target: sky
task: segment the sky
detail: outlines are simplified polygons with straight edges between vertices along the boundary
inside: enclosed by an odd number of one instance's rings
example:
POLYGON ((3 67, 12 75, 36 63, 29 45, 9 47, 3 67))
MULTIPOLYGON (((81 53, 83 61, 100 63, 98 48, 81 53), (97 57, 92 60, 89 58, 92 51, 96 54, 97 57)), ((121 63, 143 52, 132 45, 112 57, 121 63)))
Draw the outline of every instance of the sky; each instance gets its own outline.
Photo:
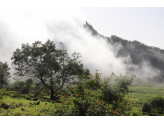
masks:
MULTIPOLYGON (((120 73, 124 74, 127 72, 126 67, 123 63, 126 59, 130 60, 129 58, 123 59, 116 59, 115 55, 111 46, 107 44, 105 40, 100 38, 100 39, 91 36, 90 32, 86 31, 83 27, 86 21, 93 26, 95 30, 102 35, 109 37, 112 35, 118 36, 124 39, 131 40, 131 41, 136 40, 149 46, 153 46, 158 47, 164 49, 163 41, 164 37, 162 32, 164 30, 162 21, 164 23, 162 16, 164 12, 164 8, 156 7, 158 8, 137 8, 131 7, 129 8, 125 7, 119 8, 121 7, 70 7, 65 8, 52 7, 50 4, 45 7, 42 6, 36 7, 32 4, 31 7, 27 6, 0 7, 0 61, 5 62, 6 60, 11 68, 11 82, 16 81, 12 79, 14 70, 11 65, 11 61, 12 53, 23 44, 29 43, 31 45, 36 41, 42 41, 43 44, 49 39, 53 41, 57 44, 62 41, 67 49, 70 56, 75 52, 82 53, 82 58, 80 59, 84 65, 84 68, 89 68, 93 75, 97 69, 106 76, 108 76, 113 72, 119 75, 120 73)), ((153 69, 148 67, 145 72, 149 73, 148 71, 153 69)), ((160 73, 157 71, 155 71, 155 73, 160 73)), ((59 46, 57 45, 57 49, 59 46)))

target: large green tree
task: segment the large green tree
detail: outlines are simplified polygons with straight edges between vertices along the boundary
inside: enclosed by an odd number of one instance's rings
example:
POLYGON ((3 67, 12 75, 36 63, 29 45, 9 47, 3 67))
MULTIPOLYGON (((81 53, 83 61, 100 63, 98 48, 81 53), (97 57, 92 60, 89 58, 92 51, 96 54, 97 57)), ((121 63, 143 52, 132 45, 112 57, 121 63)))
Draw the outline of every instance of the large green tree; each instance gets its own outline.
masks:
POLYGON ((82 63, 81 65, 79 60, 78 62, 77 59, 79 54, 74 53, 71 55, 75 58, 71 60, 68 56, 64 47, 65 45, 62 43, 59 44, 62 46, 62 49, 57 50, 55 45, 53 41, 48 40, 45 44, 42 44, 41 41, 37 41, 32 44, 32 46, 31 47, 28 43, 26 44, 22 44, 22 48, 20 49, 15 49, 17 50, 13 53, 13 57, 11 58, 13 61, 12 63, 14 67, 17 72, 15 73, 18 77, 23 76, 33 77, 38 79, 41 83, 51 91, 51 99, 53 99, 53 95, 54 95, 56 91, 60 90, 64 85, 65 84, 75 84, 77 80, 74 79, 79 77, 79 75, 84 74, 86 77, 90 74, 88 69, 84 70, 82 63), (56 86, 56 85, 60 86, 58 88, 54 90, 56 86), (74 81, 70 82, 72 81, 70 80, 76 80, 74 81))
POLYGON ((10 69, 8 65, 7 62, 3 63, 0 61, 0 84, 1 84, 0 88, 4 87, 2 86, 4 85, 8 85, 10 80, 9 81, 10 76, 11 78, 10 73, 9 71, 10 69))

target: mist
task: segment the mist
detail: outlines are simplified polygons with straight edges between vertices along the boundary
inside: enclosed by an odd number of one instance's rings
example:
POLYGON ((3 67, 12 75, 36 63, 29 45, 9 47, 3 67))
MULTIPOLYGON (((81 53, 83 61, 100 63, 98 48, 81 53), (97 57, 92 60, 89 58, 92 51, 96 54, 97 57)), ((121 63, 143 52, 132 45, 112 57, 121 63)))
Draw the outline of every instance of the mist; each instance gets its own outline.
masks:
POLYGON ((44 43, 49 39, 53 41, 56 45, 57 49, 60 49, 59 43, 62 42, 66 47, 67 52, 70 58, 72 58, 71 54, 75 53, 73 52, 81 53, 81 57, 77 60, 82 62, 84 69, 89 69, 93 76, 98 69, 101 74, 103 78, 109 77, 112 72, 119 76, 120 74, 125 75, 128 71, 130 76, 134 74, 137 76, 134 81, 145 82, 161 73, 160 70, 153 68, 149 62, 145 61, 139 66, 132 64, 132 60, 131 60, 130 56, 122 58, 118 58, 116 57, 118 49, 122 48, 122 44, 117 44, 117 46, 113 46, 109 43, 108 43, 107 39, 97 36, 92 36, 90 31, 85 29, 84 26, 87 20, 85 14, 76 8, 71 9, 69 8, 62 8, 48 9, 36 8, 24 9, 20 9, 11 9, 9 10, 5 9, 1 9, 0 18, 0 61, 8 63, 10 68, 11 77, 10 81, 14 83, 13 76, 14 70, 11 65, 11 58, 14 52, 17 48, 21 48, 21 45, 28 43, 31 45, 36 41, 40 41, 44 43))

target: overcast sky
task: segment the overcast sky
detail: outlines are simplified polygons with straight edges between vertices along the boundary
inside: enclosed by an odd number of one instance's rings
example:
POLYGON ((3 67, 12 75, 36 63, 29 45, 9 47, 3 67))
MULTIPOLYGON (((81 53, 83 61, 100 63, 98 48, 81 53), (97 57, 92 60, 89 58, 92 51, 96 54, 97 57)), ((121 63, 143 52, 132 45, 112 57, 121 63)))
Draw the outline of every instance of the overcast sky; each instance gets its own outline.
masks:
MULTIPOLYGON (((108 75, 112 72, 118 73, 126 73, 126 66, 122 64, 125 59, 118 59, 114 56, 112 47, 107 45, 103 39, 97 39, 92 37, 83 27, 86 21, 93 26, 94 29, 99 33, 105 36, 110 37, 111 35, 115 35, 128 40, 136 40, 150 46, 155 46, 164 49, 163 41, 164 37, 163 33, 164 31, 164 17, 163 19, 164 12, 164 8, 113 8, 94 8, 96 7, 88 8, 60 8, 52 7, 53 4, 49 4, 49 6, 43 7, 35 7, 34 4, 30 4, 32 8, 28 6, 23 5, 18 7, 16 5, 11 7, 12 3, 8 7, 4 7, 1 3, 0 8, 0 61, 4 62, 7 61, 11 68, 11 60, 12 54, 17 48, 21 48, 22 43, 29 43, 30 45, 36 41, 40 40, 43 44, 49 39, 54 41, 56 43, 62 42, 66 45, 69 55, 75 52, 82 53, 82 62, 86 68, 90 69, 92 74, 97 69, 99 69, 101 73, 108 75), (97 52, 95 55, 95 50, 97 52)), ((12 68, 11 75, 12 75, 14 70, 12 68)), ((147 70, 149 73, 150 69, 147 70)))
POLYGON ((118 7, 111 8, 113 7, 106 8, 102 7, 100 8, 80 8, 80 10, 84 12, 86 16, 86 20, 101 34, 105 36, 110 37, 111 35, 115 35, 120 37, 124 39, 131 40, 131 41, 136 40, 150 46, 155 46, 164 49, 164 33, 163 35, 164 29, 164 16, 163 18, 164 12, 164 7, 152 7, 148 8, 146 7, 144 8, 140 7, 136 8, 132 7, 128 8, 116 8, 118 7))

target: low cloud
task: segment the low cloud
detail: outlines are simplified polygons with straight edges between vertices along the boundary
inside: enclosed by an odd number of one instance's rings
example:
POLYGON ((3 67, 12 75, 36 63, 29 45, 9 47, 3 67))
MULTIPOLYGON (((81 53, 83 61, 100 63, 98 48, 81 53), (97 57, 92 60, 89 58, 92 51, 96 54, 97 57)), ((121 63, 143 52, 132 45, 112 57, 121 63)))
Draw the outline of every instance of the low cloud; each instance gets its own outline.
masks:
MULTIPOLYGON (((83 65, 85 69, 89 69, 92 75, 94 75, 97 69, 102 73, 102 77, 109 77, 112 72, 119 76, 120 74, 124 75, 130 71, 129 75, 135 74, 138 78, 139 81, 144 80, 146 81, 148 77, 153 77, 160 73, 160 71, 151 67, 151 66, 148 62, 144 62, 141 66, 136 66, 132 64, 132 60, 129 56, 124 58, 118 58, 116 57, 118 50, 123 46, 120 44, 115 44, 118 48, 114 48, 106 39, 99 37, 92 36, 90 31, 85 29, 84 26, 86 19, 85 14, 81 12, 76 9, 65 9, 67 10, 61 9, 50 10, 48 11, 44 9, 40 9, 38 12, 36 9, 23 9, 18 12, 18 10, 11 10, 6 13, 0 15, 0 20, 2 17, 2 21, 0 21, 0 53, 1 61, 3 62, 7 61, 11 68, 11 60, 12 54, 17 48, 21 48, 22 43, 29 43, 31 46, 34 41, 41 41, 44 43, 49 39, 53 41, 56 45, 58 50, 60 48, 58 44, 61 42, 65 44, 68 55, 72 58, 71 56, 74 52, 81 53, 81 57, 77 61, 81 60, 83 65), (11 21, 8 20, 10 17, 12 11, 12 16, 11 21), (124 63, 128 63, 128 65, 124 63)), ((10 70, 13 79, 13 75, 14 69, 10 70)), ((12 78, 10 82, 15 82, 12 78)))

